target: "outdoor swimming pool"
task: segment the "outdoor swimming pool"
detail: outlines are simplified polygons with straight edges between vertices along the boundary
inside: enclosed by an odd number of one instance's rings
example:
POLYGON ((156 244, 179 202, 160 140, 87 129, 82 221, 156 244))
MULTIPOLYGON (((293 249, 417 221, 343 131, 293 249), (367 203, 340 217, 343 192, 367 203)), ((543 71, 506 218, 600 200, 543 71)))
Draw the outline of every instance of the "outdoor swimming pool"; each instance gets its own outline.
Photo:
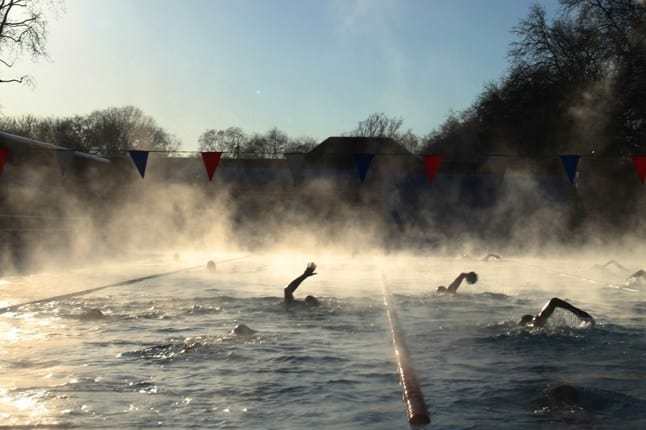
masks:
MULTIPOLYGON (((252 255, 248 258, 218 266, 216 273, 198 269, 63 301, 31 306, 0 317, 0 427, 39 425, 82 428, 131 428, 135 427, 259 429, 350 428, 391 429, 408 427, 394 364, 393 349, 383 308, 382 278, 392 293, 416 370, 433 417, 430 428, 646 428, 646 340, 645 335, 646 287, 616 288, 624 274, 590 268, 600 261, 587 259, 518 259, 488 262, 454 258, 361 256, 252 255), (553 322, 544 330, 521 329, 515 324, 522 314, 535 313, 552 296, 564 297, 591 313, 598 321, 594 328, 580 328, 573 318, 557 311, 553 322), (319 264, 318 275, 305 281, 296 293, 297 299, 312 293, 324 303, 317 309, 286 309, 282 303, 282 288, 304 269, 309 257, 319 264), (460 271, 475 270, 481 276, 478 284, 461 286, 458 297, 433 295, 436 285, 447 285, 460 271), (576 400, 565 404, 550 397, 550 390, 564 384, 576 388, 576 400), (237 337, 228 333, 239 322, 259 331, 252 337, 237 337)), ((167 258, 96 267, 63 274, 46 274, 0 280, 0 299, 5 305, 207 262, 205 256, 194 256, 178 262, 167 258)), ((638 269, 637 262, 621 261, 638 269)))

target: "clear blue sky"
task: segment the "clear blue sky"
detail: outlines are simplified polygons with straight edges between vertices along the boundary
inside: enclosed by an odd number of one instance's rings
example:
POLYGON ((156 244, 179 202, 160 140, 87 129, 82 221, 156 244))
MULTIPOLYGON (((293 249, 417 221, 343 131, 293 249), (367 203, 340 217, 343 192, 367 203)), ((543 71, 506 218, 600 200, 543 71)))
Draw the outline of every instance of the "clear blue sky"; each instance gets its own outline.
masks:
MULTIPOLYGON (((487 81, 497 80, 507 69, 506 51, 512 38, 511 29, 529 11, 531 0, 417 0, 413 1, 367 0, 181 0, 66 0, 64 13, 50 19, 48 44, 51 61, 23 62, 18 67, 35 78, 36 88, 2 85, 0 96, 1 114, 71 115, 111 106, 136 105, 155 118, 159 124, 181 139, 186 150, 196 148, 199 134, 209 128, 241 127, 247 131, 265 131, 274 125, 293 135, 310 135, 319 139, 349 130, 373 111, 405 118, 404 127, 426 135, 445 118, 450 110, 461 110, 471 103, 487 81)), ((557 0, 540 1, 552 14, 557 8, 557 0)))

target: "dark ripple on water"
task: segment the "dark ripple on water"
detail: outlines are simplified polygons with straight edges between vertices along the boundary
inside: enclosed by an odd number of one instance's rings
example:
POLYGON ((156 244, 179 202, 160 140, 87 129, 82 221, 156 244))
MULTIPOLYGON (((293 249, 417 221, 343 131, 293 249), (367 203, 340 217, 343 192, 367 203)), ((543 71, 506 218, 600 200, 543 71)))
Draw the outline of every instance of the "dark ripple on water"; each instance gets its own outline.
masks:
POLYGON ((192 361, 207 360, 219 360, 223 359, 241 361, 249 359, 248 356, 235 352, 238 350, 237 346, 244 344, 262 344, 267 338, 258 335, 244 336, 224 335, 226 336, 205 336, 191 337, 183 339, 172 339, 167 343, 145 347, 145 348, 133 351, 125 351, 118 356, 125 359, 132 358, 146 360, 152 360, 157 363, 162 362, 169 363, 179 359, 192 361))

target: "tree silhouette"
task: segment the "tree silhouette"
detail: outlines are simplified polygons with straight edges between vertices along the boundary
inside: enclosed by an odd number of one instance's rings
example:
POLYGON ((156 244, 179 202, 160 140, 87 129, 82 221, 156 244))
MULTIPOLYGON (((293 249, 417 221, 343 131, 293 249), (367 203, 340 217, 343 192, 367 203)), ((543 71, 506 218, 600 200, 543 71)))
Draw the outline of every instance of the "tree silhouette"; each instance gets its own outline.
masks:
MULTIPOLYGON (((36 58, 46 56, 47 22, 44 15, 45 2, 38 0, 1 0, 0 5, 0 63, 4 69, 12 69, 21 55, 27 55, 36 58)), ((30 83, 31 79, 28 75, 12 74, 8 77, 0 77, 0 83, 30 83)))

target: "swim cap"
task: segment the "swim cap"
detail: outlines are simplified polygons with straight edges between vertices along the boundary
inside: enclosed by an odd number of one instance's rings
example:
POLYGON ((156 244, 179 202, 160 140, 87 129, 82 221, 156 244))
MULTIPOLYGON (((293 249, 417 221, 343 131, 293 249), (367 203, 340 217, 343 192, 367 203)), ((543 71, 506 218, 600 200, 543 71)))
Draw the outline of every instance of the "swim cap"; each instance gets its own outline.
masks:
POLYGON ((256 331, 243 324, 240 324, 235 326, 231 333, 235 335, 245 336, 249 336, 254 334, 256 331))
POLYGON ((472 284, 476 283, 478 279, 478 274, 477 276, 476 272, 470 272, 466 274, 466 279, 468 283, 472 284))
POLYGON ((573 405, 577 403, 579 395, 578 390, 574 387, 567 384, 563 384, 547 390, 547 397, 553 402, 558 404, 569 405, 573 405))
POLYGON ((519 322, 519 325, 527 325, 533 322, 534 316, 529 314, 527 314, 523 316, 519 322))

